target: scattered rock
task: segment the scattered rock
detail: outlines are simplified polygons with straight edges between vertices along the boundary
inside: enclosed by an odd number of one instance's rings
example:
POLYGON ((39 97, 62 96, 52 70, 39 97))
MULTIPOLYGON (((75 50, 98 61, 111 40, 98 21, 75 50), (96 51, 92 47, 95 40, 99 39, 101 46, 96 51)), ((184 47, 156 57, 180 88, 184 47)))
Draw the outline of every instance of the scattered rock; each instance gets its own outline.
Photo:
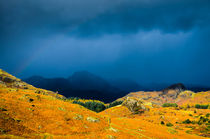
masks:
POLYGON ((111 135, 107 135, 107 138, 110 139, 116 139, 116 137, 111 135))
POLYGON ((118 132, 118 130, 112 127, 110 127, 109 130, 114 132, 118 132))
POLYGON ((6 84, 2 81, 0 79, 0 84, 2 87, 6 87, 6 84))
POLYGON ((11 83, 15 81, 14 80, 8 77, 6 77, 2 80, 7 83, 11 83))
POLYGON ((99 122, 101 121, 97 118, 91 117, 87 117, 87 119, 86 120, 90 122, 99 122))
POLYGON ((166 116, 161 115, 160 118, 161 119, 163 119, 164 121, 165 117, 166 116))
POLYGON ((82 120, 83 118, 83 116, 79 114, 76 114, 75 118, 74 116, 73 119, 78 120, 82 120))
POLYGON ((41 129, 43 127, 40 125, 39 124, 38 129, 41 129))
POLYGON ((83 127, 87 129, 89 127, 87 125, 83 125, 85 126, 83 127))
POLYGON ((57 108, 62 111, 66 111, 64 108, 60 107, 57 108))

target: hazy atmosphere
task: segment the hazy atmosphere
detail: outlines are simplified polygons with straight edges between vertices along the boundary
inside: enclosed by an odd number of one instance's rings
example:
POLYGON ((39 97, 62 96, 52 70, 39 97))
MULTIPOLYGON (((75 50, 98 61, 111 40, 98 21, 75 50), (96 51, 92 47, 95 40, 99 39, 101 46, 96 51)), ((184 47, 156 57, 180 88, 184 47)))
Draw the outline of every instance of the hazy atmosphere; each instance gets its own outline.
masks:
POLYGON ((33 1, 23 0, 2 0, 0 3, 0 68, 1 68, 18 77, 23 78, 29 77, 35 75, 40 75, 46 77, 67 77, 77 71, 87 71, 106 78, 129 78, 137 81, 141 84, 150 83, 174 83, 181 82, 185 84, 194 84, 210 86, 210 62, 209 58, 210 46, 209 38, 210 34, 210 0, 158 0, 154 1, 150 0, 118 0, 114 1, 106 0, 88 0, 84 1, 78 0, 44 0, 37 0, 33 1))

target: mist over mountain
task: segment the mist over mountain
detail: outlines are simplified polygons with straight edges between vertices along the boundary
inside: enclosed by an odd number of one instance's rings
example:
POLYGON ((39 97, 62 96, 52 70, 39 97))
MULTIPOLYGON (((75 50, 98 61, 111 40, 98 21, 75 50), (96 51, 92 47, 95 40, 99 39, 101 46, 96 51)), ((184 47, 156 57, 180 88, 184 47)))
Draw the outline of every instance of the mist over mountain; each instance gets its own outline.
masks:
MULTIPOLYGON (((23 80, 30 84, 34 85, 35 87, 42 88, 53 91, 57 91, 61 94, 67 97, 79 97, 89 99, 97 99, 106 102, 110 102, 131 92, 142 91, 152 91, 156 90, 158 91, 168 87, 173 89, 174 86, 169 86, 172 84, 153 84, 141 85, 137 82, 133 80, 125 78, 113 79, 105 79, 101 77, 91 73, 87 71, 79 71, 72 74, 72 75, 67 78, 46 78, 39 76, 33 76, 23 80)), ((209 89, 208 87, 205 87, 193 85, 188 85, 187 84, 186 89, 191 90, 196 92, 201 91, 205 91, 209 89)), ((183 88, 184 85, 180 84, 176 85, 175 87, 183 88)), ((185 86, 184 89, 185 91, 185 86)))
POLYGON ((117 94, 117 93, 121 91, 117 88, 111 85, 109 82, 102 78, 87 71, 78 71, 80 72, 75 72, 73 75, 68 78, 68 80, 70 84, 74 89, 81 90, 94 90, 101 91, 103 90, 105 92, 112 92, 117 94))
POLYGON ((71 76, 67 78, 46 78, 39 76, 33 76, 23 80, 35 86, 36 87, 47 89, 53 91, 57 91, 61 94, 67 97, 78 97, 90 99, 97 99, 101 100, 105 102, 110 102, 116 100, 119 96, 123 97, 122 96, 134 90, 126 90, 120 89, 114 86, 104 79, 98 76, 86 71, 79 71, 81 72, 76 72, 71 76))

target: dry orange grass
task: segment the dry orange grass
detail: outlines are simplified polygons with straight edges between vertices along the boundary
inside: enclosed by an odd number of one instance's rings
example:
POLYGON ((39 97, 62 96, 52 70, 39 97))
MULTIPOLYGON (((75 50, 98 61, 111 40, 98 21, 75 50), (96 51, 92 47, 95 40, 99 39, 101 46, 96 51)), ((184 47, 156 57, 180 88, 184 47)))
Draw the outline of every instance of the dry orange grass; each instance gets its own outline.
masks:
POLYGON ((112 107, 106 110, 101 112, 100 115, 107 115, 113 118, 118 117, 127 117, 131 115, 132 114, 128 109, 128 108, 124 106, 118 105, 119 106, 112 107))
MULTIPOLYGON (((183 92, 182 95, 187 96, 184 100, 181 96, 172 101, 176 101, 181 105, 185 107, 181 108, 173 108, 151 107, 154 105, 148 105, 150 110, 140 115, 134 115, 124 106, 119 105, 108 109, 100 113, 96 113, 76 104, 58 99, 64 96, 45 90, 36 88, 21 81, 20 84, 26 85, 29 89, 17 88, 11 83, 7 85, 0 83, 0 138, 36 138, 77 139, 117 139, 115 138, 124 139, 133 139, 142 138, 148 139, 152 138, 165 139, 170 139, 174 138, 181 139, 201 139, 201 130, 205 127, 202 125, 193 124, 186 125, 181 123, 188 118, 192 121, 198 121, 200 117, 210 113, 210 109, 203 109, 187 108, 186 105, 203 104, 209 104, 210 100, 210 92, 202 92, 196 94, 192 92, 183 92), (171 128, 165 125, 161 125, 161 122, 174 124, 171 128), (194 126, 196 129, 190 129, 190 126, 194 126)), ((163 103, 167 100, 157 98, 160 92, 136 92, 128 95, 141 99, 145 97, 145 102, 149 104, 151 100, 158 103, 163 103)), ((3 74, 19 82, 20 80, 0 70, 0 75, 3 74)), ((91 100, 80 100, 84 102, 91 100)))
MULTIPOLYGON (((128 134, 121 131, 117 132, 117 133, 111 130, 109 130, 110 126, 107 117, 100 115, 85 108, 81 106, 76 104, 72 104, 58 99, 52 96, 48 96, 34 93, 34 90, 28 90, 20 89, 18 90, 10 88, 0 88, 0 107, 5 110, 0 110, 0 114, 1 118, 0 123, 0 129, 8 135, 11 135, 25 137, 41 137, 50 136, 58 138, 100 138, 98 137, 110 138, 115 136, 120 137, 131 138, 132 136, 128 134)), ((4 137, 5 135, 1 136, 4 137)))
MULTIPOLYGON (((210 112, 210 110, 208 110, 196 109, 197 113, 194 113, 195 108, 192 108, 187 110, 181 109, 183 110, 178 110, 175 108, 150 108, 150 111, 146 111, 144 114, 138 115, 131 114, 126 107, 122 106, 118 106, 106 110, 100 113, 102 115, 106 115, 110 117, 111 125, 113 127, 119 130, 121 130, 126 131, 135 136, 137 136, 143 138, 156 138, 169 139, 174 138, 185 139, 189 138, 196 139, 203 138, 205 137, 198 136, 200 133, 196 130, 189 134, 186 132, 191 129, 186 127, 191 125, 182 124, 183 121, 187 119, 194 120, 196 121, 199 120, 199 115, 205 115, 210 112), (166 124, 168 123, 172 123, 174 125, 171 127, 167 127, 166 124), (161 125, 161 121, 164 121, 165 125, 161 125), (192 115, 194 116, 190 116, 190 114, 192 115)), ((197 126, 197 129, 202 128, 202 126, 194 125, 192 126, 197 126)))
POLYGON ((210 104, 210 91, 205 92, 193 93, 192 96, 185 99, 182 99, 178 104, 182 105, 186 105, 188 104, 192 105, 199 104, 210 104))
POLYGON ((35 93, 35 90, 22 89, 6 88, 0 87, 0 129, 4 129, 6 133, 1 136, 3 138, 9 137, 10 138, 20 137, 35 138, 51 138, 49 137, 58 138, 73 138, 77 139, 84 138, 126 138, 169 138, 202 138, 201 136, 193 135, 199 132, 195 130, 192 135, 186 133, 188 129, 184 124, 178 124, 187 119, 194 120, 198 120, 198 116, 210 113, 210 110, 196 109, 197 113, 194 113, 195 108, 191 108, 187 110, 182 109, 178 110, 175 108, 151 108, 143 114, 139 115, 134 115, 124 106, 119 105, 108 109, 98 114, 87 109, 79 105, 60 100, 53 96, 40 94, 35 93), (161 120, 165 123, 172 123, 174 127, 169 127, 160 124, 161 120), (194 116, 189 116, 191 114, 194 116), (89 120, 87 120, 89 116, 89 120))

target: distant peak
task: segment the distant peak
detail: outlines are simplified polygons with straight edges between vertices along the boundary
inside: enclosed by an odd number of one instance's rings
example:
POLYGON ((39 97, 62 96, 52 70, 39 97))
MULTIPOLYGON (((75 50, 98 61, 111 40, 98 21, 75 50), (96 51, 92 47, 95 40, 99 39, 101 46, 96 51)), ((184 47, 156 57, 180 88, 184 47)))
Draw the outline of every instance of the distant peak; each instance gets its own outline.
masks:
POLYGON ((186 86, 185 88, 184 84, 180 83, 175 83, 177 84, 174 84, 163 90, 172 90, 170 89, 175 90, 186 90, 186 86))

